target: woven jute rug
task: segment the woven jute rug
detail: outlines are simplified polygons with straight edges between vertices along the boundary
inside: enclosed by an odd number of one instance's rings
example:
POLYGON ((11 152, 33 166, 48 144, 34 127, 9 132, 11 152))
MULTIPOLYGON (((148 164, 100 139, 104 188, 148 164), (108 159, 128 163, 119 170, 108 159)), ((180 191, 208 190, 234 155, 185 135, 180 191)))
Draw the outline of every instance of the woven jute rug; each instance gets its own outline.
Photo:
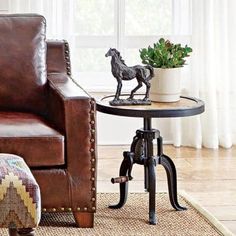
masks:
MULTIPOLYGON (((138 236, 192 236, 214 236, 221 235, 228 236, 233 235, 230 231, 225 228, 222 224, 206 211, 184 194, 179 195, 179 200, 182 205, 187 207, 188 211, 180 211, 180 212, 173 210, 169 202, 168 195, 165 193, 157 193, 156 199, 157 199, 156 207, 158 216, 158 225, 148 225, 148 193, 130 193, 126 204, 123 208, 114 210, 107 207, 110 203, 116 203, 120 195, 113 193, 99 193, 97 197, 98 199, 98 205, 97 212, 95 216, 95 224, 93 229, 84 229, 76 228, 73 217, 70 213, 65 213, 61 214, 55 213, 49 214, 47 213, 42 215, 40 226, 36 230, 36 236, 55 236, 59 235, 66 236, 138 236)), ((0 229, 0 235, 7 235, 7 229, 0 229)))

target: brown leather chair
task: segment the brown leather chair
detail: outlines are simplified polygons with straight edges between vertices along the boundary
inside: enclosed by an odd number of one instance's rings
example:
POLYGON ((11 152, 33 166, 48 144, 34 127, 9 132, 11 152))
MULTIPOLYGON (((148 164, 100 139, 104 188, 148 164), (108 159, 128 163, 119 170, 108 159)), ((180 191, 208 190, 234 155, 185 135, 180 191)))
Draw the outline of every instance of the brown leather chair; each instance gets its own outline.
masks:
POLYGON ((43 16, 32 14, 22 15, 0 15, 0 152, 16 154, 22 156, 32 171, 41 189, 42 205, 43 212, 73 212, 78 227, 92 227, 94 215, 96 208, 96 152, 95 101, 76 83, 71 78, 69 49, 66 41, 45 41, 45 20, 43 16))

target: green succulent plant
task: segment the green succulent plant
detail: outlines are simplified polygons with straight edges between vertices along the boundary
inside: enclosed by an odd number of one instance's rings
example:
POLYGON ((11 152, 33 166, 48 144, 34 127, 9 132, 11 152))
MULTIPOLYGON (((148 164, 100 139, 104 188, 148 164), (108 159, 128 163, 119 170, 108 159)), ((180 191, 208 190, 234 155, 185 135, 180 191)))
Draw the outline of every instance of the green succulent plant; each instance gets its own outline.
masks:
POLYGON ((190 54, 192 52, 192 48, 185 45, 185 47, 182 47, 181 44, 174 44, 169 41, 162 38, 156 43, 155 42, 153 47, 149 46, 148 48, 144 48, 139 50, 141 59, 143 64, 147 64, 150 65, 155 68, 173 68, 182 67, 185 63, 185 62, 184 58, 189 56, 189 52, 190 54))

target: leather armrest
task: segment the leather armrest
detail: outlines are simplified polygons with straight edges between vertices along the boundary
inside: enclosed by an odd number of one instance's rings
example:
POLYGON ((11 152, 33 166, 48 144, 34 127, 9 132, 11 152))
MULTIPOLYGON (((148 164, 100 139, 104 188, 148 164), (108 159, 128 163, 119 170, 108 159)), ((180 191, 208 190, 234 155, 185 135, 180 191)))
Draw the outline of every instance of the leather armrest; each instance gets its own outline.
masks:
POLYGON ((60 131, 64 133, 66 142, 66 149, 65 154, 68 173, 70 177, 71 191, 74 191, 70 196, 77 198, 72 200, 72 203, 76 205, 79 200, 80 204, 87 201, 88 196, 95 187, 96 179, 96 171, 95 173, 96 165, 96 122, 96 104, 93 98, 92 98, 67 75, 59 73, 53 73, 48 75, 49 85, 49 118, 60 131))
POLYGON ((94 109, 90 112, 95 114, 95 103, 94 99, 90 97, 88 93, 87 93, 77 84, 72 80, 70 76, 60 73, 51 73, 48 75, 49 87, 49 116, 48 118, 56 128, 63 133, 66 133, 66 121, 65 119, 67 116, 66 112, 69 108, 69 104, 74 103, 84 103, 84 109, 87 104, 87 109, 94 109), (90 106, 93 105, 93 108, 90 106))
POLYGON ((86 99, 91 98, 80 86, 73 81, 71 77, 65 74, 59 73, 52 73, 48 75, 48 79, 50 84, 50 87, 55 90, 58 94, 63 100, 78 99, 86 99))

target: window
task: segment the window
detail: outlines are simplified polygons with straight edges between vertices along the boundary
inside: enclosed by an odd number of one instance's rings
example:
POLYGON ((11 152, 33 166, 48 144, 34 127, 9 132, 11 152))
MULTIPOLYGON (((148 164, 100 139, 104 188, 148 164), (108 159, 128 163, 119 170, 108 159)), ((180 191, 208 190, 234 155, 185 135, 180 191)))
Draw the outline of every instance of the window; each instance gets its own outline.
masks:
MULTIPOLYGON (((78 33, 76 37, 76 48, 73 59, 77 66, 73 66, 79 70, 75 72, 76 76, 82 85, 89 90, 100 91, 109 90, 113 91, 116 85, 116 80, 111 76, 110 59, 103 57, 110 47, 115 47, 120 51, 123 58, 129 66, 142 63, 139 57, 139 49, 152 44, 162 36, 173 37, 176 33, 175 25, 174 22, 182 20, 188 21, 187 16, 182 13, 182 19, 176 19, 179 11, 179 9, 174 10, 173 7, 179 2, 189 9, 190 5, 189 1, 183 0, 127 0, 97 0, 79 0, 76 4, 77 13, 75 29, 78 33)), ((182 29, 182 37, 177 39, 185 42, 185 36, 189 36, 189 29, 182 29)), ((130 85, 136 81, 134 81, 130 82, 130 85)))
MULTIPOLYGON (((190 33, 189 26, 190 6, 192 0, 92 0, 25 0, 10 0, 9 12, 37 12, 44 15, 47 20, 47 26, 48 38, 64 38, 69 41, 71 50, 73 77, 86 89, 90 91, 113 91, 116 85, 116 81, 111 74, 110 62, 110 58, 105 58, 105 54, 110 47, 117 48, 128 65, 140 64, 139 49, 154 43, 162 36, 173 39, 178 39, 178 42, 188 42, 190 33)), ((134 80, 131 84, 136 82, 134 80)))

